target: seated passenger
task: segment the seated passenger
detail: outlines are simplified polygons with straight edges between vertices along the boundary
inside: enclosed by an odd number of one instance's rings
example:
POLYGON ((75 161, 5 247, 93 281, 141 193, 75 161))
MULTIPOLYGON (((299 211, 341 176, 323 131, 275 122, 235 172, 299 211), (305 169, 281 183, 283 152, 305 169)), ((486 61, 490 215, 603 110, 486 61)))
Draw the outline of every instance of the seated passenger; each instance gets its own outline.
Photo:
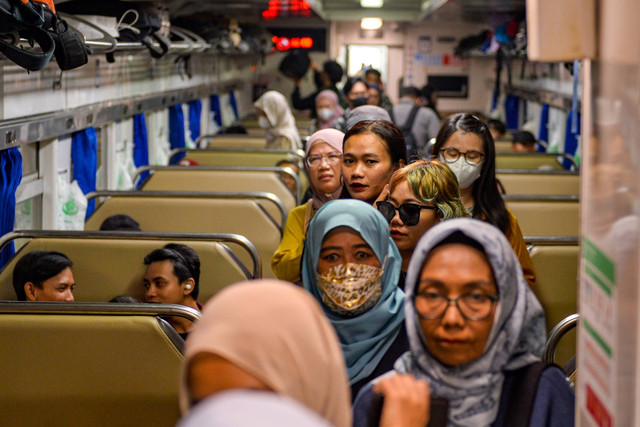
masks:
POLYGON ((340 106, 338 95, 332 90, 321 90, 315 98, 315 104, 317 115, 317 122, 316 126, 318 130, 329 128, 331 128, 336 120, 344 114, 344 109, 340 106))
POLYGON ((284 95, 274 90, 269 90, 254 102, 254 106, 257 112, 259 124, 261 128, 265 129, 266 149, 279 149, 294 150, 302 147, 298 131, 296 127, 295 119, 284 95))
POLYGON ((297 283, 301 282, 300 273, 300 266, 304 245, 304 241, 308 225, 318 209, 325 203, 330 200, 339 198, 342 191, 341 169, 342 159, 342 141, 345 134, 335 129, 323 129, 311 135, 307 142, 306 147, 305 165, 312 192, 312 198, 306 203, 291 210, 288 215, 280 245, 272 257, 272 269, 278 278, 297 283))
POLYGON ((13 273, 13 286, 19 301, 41 301, 74 302, 74 295, 75 283, 71 268, 73 263, 65 254, 58 252, 37 250, 24 255, 15 265, 13 273))
POLYGON ((420 160, 398 170, 392 175, 389 186, 389 194, 385 201, 380 201, 376 204, 378 209, 389 222, 391 236, 399 250, 402 257, 402 272, 399 286, 404 289, 404 280, 409 263, 417 243, 424 233, 440 221, 453 218, 470 216, 462 204, 459 189, 455 175, 448 166, 436 159, 420 160))
MULTIPOLYGON (((193 249, 183 244, 167 244, 163 248, 154 250, 144 258, 144 263, 147 267, 144 275, 145 299, 147 303, 174 304, 184 305, 200 311, 202 307, 197 301, 199 290, 200 262, 198 255, 193 249)), ((194 325, 188 319, 174 317, 167 320, 184 340, 194 325)))
POLYGON ((494 119, 489 119, 486 123, 492 136, 495 141, 502 139, 505 137, 507 131, 506 126, 502 121, 494 119))
POLYGON ((141 231, 139 224, 137 221, 128 215, 124 214, 117 214, 108 217, 103 221, 100 227, 100 231, 141 231))
MULTIPOLYGON (((574 426, 574 394, 558 366, 541 364, 540 357, 545 347, 545 322, 543 309, 524 279, 518 260, 503 233, 493 226, 479 220, 460 218, 443 222, 430 229, 419 242, 409 266, 406 285, 405 318, 411 349, 395 363, 395 371, 405 386, 422 395, 413 405, 404 406, 403 416, 409 416, 412 409, 419 415, 428 413, 429 394, 449 400, 448 425, 465 426, 497 426, 510 425, 549 426, 574 426), (530 412, 530 417, 514 425, 514 420, 530 412), (537 387, 525 389, 529 379, 537 387), (418 385, 412 388, 413 379, 409 375, 417 379, 418 385), (516 382, 520 374, 523 382, 516 382)), ((397 384, 390 383, 395 377, 391 374, 364 388, 356 400, 354 408, 355 426, 377 425, 371 415, 371 407, 374 390, 385 395, 380 426, 397 410, 397 384)))
MULTIPOLYGON (((186 343, 182 385, 180 392, 180 405, 183 415, 203 399, 227 396, 230 391, 241 392, 247 399, 253 399, 247 394, 254 393, 257 406, 247 405, 235 418, 228 406, 217 416, 246 421, 249 412, 255 411, 269 397, 281 397, 292 400, 325 419, 333 426, 350 427, 352 421, 349 393, 344 360, 339 348, 336 334, 317 304, 305 291, 288 283, 275 280, 254 280, 231 285, 217 293, 205 306, 202 317, 194 328, 191 336, 186 343)), ((280 425, 306 425, 286 423, 286 418, 280 420, 280 425)), ((250 425, 266 425, 259 422, 250 425)))
POLYGON ((371 206, 358 200, 337 200, 326 203, 315 215, 308 228, 301 270, 303 286, 322 304, 323 310, 337 331, 347 365, 347 369, 353 397, 357 395, 358 390, 372 379, 392 369, 394 361, 409 348, 404 326, 403 291, 397 286, 400 274, 401 258, 398 250, 389 235, 388 225, 383 216, 371 206))
MULTIPOLYGON (((286 173, 282 173, 278 172, 278 175, 281 180, 291 191, 295 196, 297 189, 297 183, 295 179, 290 175, 286 173)), ((276 163, 276 167, 286 167, 292 169, 297 175, 299 171, 298 164, 294 161, 287 159, 282 159, 276 163)))
POLYGON ((518 131, 513 134, 512 139, 511 151, 521 153, 537 153, 537 148, 536 146, 537 142, 534 135, 530 132, 526 131, 518 131))

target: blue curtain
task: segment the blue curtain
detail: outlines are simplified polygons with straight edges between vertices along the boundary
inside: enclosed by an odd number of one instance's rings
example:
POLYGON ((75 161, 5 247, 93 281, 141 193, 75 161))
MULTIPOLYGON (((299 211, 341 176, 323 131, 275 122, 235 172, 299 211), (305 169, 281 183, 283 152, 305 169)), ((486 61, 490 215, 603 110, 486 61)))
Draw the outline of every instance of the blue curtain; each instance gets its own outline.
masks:
POLYGON ((506 125, 508 129, 519 129, 519 105, 520 101, 518 97, 513 95, 507 95, 505 101, 506 125))
POLYGON ((233 110, 235 118, 236 121, 239 117, 237 104, 234 91, 230 91, 229 94, 229 102, 233 110))
MULTIPOLYGON (((144 112, 135 116, 133 120, 134 127, 133 132, 134 146, 133 153, 134 163, 137 168, 149 165, 148 137, 144 112)), ((149 175, 148 170, 140 175, 136 188, 139 188, 149 175)))
POLYGON ((214 114, 214 119, 216 123, 219 127, 222 127, 222 115, 219 95, 214 95, 210 97, 210 109, 214 114))
MULTIPOLYGON (((570 111, 567 118, 567 125, 566 127, 564 152, 573 156, 577 157, 576 160, 579 164, 578 145, 580 134, 580 123, 581 119, 580 112, 570 111)), ((566 169, 570 169, 572 165, 567 159, 563 160, 563 165, 566 169)))
MULTIPOLYGON (((548 144, 549 140, 548 133, 549 106, 547 103, 542 105, 540 121, 539 134, 538 140, 544 141, 548 144)), ((538 152, 544 152, 547 150, 541 145, 543 144, 538 144, 538 152)))
MULTIPOLYGON (((186 147, 185 134, 185 129, 184 116, 181 103, 173 106, 169 107, 169 135, 170 147, 173 149, 186 147)), ((182 154, 174 157, 171 163, 176 164, 186 156, 183 152, 182 154)))
MULTIPOLYGON (((73 169, 73 180, 77 180, 79 186, 85 195, 96 190, 97 158, 97 131, 92 127, 80 131, 73 134, 72 139, 72 150, 71 150, 73 169)), ((86 219, 92 214, 95 209, 95 200, 91 200, 87 206, 86 219)))
MULTIPOLYGON (((15 194, 22 177, 22 158, 18 148, 14 147, 0 152, 0 236, 13 231, 15 221, 16 201, 15 194)), ((14 245, 11 241, 0 253, 0 269, 11 259, 15 252, 14 245)))
POLYGON ((201 122, 202 104, 199 98, 189 103, 189 127, 191 139, 195 141, 200 137, 201 133, 201 122))

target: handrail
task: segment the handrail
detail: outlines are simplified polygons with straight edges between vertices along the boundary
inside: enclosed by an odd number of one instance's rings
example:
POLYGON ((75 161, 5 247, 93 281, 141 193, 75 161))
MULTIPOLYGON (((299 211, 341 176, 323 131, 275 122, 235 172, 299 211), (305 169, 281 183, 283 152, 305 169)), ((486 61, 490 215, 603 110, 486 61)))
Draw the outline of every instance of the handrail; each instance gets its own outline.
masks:
POLYGON ((540 202, 549 201, 564 201, 573 202, 573 201, 580 202, 580 196, 576 195, 509 195, 507 194, 502 196, 504 201, 542 201, 540 202))
POLYGON ((579 236, 524 236, 523 239, 527 245, 537 245, 535 244, 544 245, 579 245, 579 236))
POLYGON ((580 170, 544 170, 522 169, 496 169, 496 174, 521 174, 542 175, 565 176, 580 176, 580 170))
POLYGON ((109 315, 118 316, 131 315, 146 316, 181 317, 194 322, 201 318, 202 314, 197 310, 190 307, 174 304, 158 304, 152 303, 130 304, 79 302, 68 303, 64 302, 52 302, 0 301, 0 314, 53 314, 58 315, 67 314, 90 315, 109 315))
POLYGON ((296 204, 300 204, 302 194, 300 180, 295 171, 288 167, 274 167, 230 166, 162 166, 148 165, 137 168, 132 179, 134 183, 141 174, 148 171, 152 174, 156 171, 165 170, 174 170, 179 171, 198 170, 221 171, 235 171, 278 172, 288 174, 296 183, 297 190, 295 196, 296 204))
POLYGON ((251 148, 215 148, 217 147, 209 148, 176 148, 170 151, 170 159, 176 155, 183 152, 215 152, 232 153, 236 152, 243 153, 268 153, 291 154, 304 158, 305 154, 303 150, 297 149, 283 149, 251 148))
MULTIPOLYGON (((55 238, 68 239, 77 238, 115 240, 142 240, 165 241, 173 240, 204 241, 231 243, 238 245, 248 252, 253 262, 252 271, 252 278, 258 278, 262 277, 262 266, 260 256, 257 250, 251 241, 244 236, 238 234, 226 233, 182 233, 160 232, 135 232, 113 231, 70 231, 48 230, 15 230, 0 237, 0 250, 8 243, 13 240, 21 238, 55 238)), ((243 263, 242 267, 246 268, 243 263)))
POLYGON ((549 334, 545 346, 545 351, 543 361, 547 363, 554 363, 555 355, 555 351, 559 341, 569 331, 577 326, 580 317, 578 313, 568 316, 559 322, 552 330, 549 334))
MULTIPOLYGON (((199 198, 209 199, 213 198, 226 199, 265 199, 275 204, 281 214, 282 219, 280 225, 276 224, 282 233, 286 221, 287 213, 283 203, 276 195, 266 192, 208 192, 186 191, 132 191, 97 191, 86 194, 87 202, 98 197, 154 197, 199 198)), ((275 218, 271 219, 275 222, 275 218)))

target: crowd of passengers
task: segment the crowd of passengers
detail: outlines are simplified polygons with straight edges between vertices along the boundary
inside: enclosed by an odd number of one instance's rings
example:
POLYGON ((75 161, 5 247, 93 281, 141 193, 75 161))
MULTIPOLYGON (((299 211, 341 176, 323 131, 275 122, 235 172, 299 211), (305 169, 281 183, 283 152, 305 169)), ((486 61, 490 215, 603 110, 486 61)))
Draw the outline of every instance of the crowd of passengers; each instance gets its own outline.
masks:
MULTIPOLYGON (((182 426, 210 425, 391 426, 569 426, 574 424, 574 393, 560 368, 540 362, 545 342, 544 311, 532 291, 536 277, 517 219, 505 206, 496 181, 494 138, 487 124, 472 114, 460 113, 447 118, 436 133, 431 157, 411 157, 401 129, 390 120, 389 111, 377 106, 355 106, 366 85, 361 80, 350 86, 355 95, 345 91, 348 108, 341 116, 317 109, 318 123, 343 118, 344 132, 324 125, 306 141, 304 165, 310 184, 308 201, 289 212, 281 243, 272 260, 272 269, 279 280, 256 280, 227 286, 202 307, 198 301, 201 262, 194 250, 183 244, 167 244, 144 257, 145 302, 184 305, 203 312, 195 326, 182 318, 169 321, 186 342, 180 404, 184 414, 182 426)), ((19 301, 73 301, 74 283, 71 260, 59 252, 34 251, 22 257, 14 268, 13 282, 19 301)), ((286 98, 271 90, 255 102, 272 147, 297 147, 301 143, 286 98), (287 116, 283 129, 270 126, 282 113, 287 116)), ((102 229, 140 230, 134 220, 119 216, 102 229)), ((316 98, 338 100, 338 94, 331 88, 318 91, 316 98)))

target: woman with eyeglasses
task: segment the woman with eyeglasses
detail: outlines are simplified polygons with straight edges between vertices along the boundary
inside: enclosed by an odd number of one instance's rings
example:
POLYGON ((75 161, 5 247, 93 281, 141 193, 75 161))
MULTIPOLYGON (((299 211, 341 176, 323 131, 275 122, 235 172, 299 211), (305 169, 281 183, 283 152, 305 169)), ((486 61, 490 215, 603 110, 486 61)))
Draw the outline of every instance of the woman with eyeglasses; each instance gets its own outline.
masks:
POLYGON ((392 369, 394 361, 409 348, 404 325, 403 292, 397 285, 400 273, 401 259, 399 252, 389 235, 387 223, 380 213, 370 205, 357 200, 335 200, 327 203, 318 211, 308 227, 302 264, 302 282, 305 289, 311 293, 322 306, 324 312, 337 332, 346 362, 353 398, 358 390, 372 379, 392 369))
POLYGON ((447 426, 574 426, 574 394, 562 371, 558 367, 539 362, 545 343, 545 323, 543 309, 524 279, 519 263, 503 233, 492 225, 475 219, 458 218, 434 226, 420 240, 409 265, 406 285, 405 320, 411 348, 394 365, 395 373, 373 382, 361 391, 354 404, 354 426, 378 425, 374 408, 379 393, 384 396, 379 425, 426 425, 429 420, 444 417, 447 426), (403 417, 413 417, 414 423, 402 424, 403 417))
POLYGON ((344 138, 342 170, 345 188, 348 193, 342 195, 373 204, 383 191, 395 171, 407 164, 407 153, 405 141, 401 131, 397 126, 385 119, 359 121, 347 131, 344 138))
POLYGON ((323 129, 310 136, 306 144, 305 166, 313 196, 308 202, 291 210, 288 215, 280 245, 272 257, 272 270, 279 279, 300 283, 300 265, 306 231, 309 223, 317 210, 327 201, 339 198, 343 190, 341 173, 343 132, 334 129, 323 129))
POLYGON ((462 201, 466 209, 471 213, 472 217, 483 220, 499 228, 507 237, 520 262, 525 278, 530 286, 535 285, 535 271, 516 218, 507 208, 499 192, 496 178, 495 155, 495 145, 489 129, 483 121, 469 113, 460 113, 452 116, 443 124, 437 136, 432 153, 450 167, 458 179, 462 201))
POLYGON ((425 232, 440 221, 453 218, 470 216, 462 204, 456 177, 447 165, 436 159, 423 159, 410 164, 398 170, 392 175, 389 185, 389 194, 385 201, 378 201, 375 205, 389 223, 391 236, 399 250, 402 257, 402 273, 399 287, 404 288, 404 277, 412 254, 419 240, 425 232))

